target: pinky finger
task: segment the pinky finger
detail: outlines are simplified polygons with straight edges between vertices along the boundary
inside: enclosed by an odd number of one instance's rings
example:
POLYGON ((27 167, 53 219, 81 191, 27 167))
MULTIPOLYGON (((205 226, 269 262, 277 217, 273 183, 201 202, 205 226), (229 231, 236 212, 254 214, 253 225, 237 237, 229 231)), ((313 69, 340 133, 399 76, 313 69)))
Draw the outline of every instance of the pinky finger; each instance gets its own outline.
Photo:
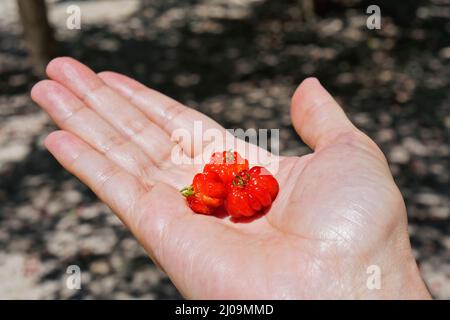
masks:
POLYGON ((63 167, 77 177, 84 183, 103 201, 110 207, 127 226, 133 227, 136 219, 133 215, 133 209, 143 194, 147 191, 137 179, 117 166, 111 161, 74 135, 65 131, 55 131, 48 136, 45 141, 45 145, 52 154, 63 167))

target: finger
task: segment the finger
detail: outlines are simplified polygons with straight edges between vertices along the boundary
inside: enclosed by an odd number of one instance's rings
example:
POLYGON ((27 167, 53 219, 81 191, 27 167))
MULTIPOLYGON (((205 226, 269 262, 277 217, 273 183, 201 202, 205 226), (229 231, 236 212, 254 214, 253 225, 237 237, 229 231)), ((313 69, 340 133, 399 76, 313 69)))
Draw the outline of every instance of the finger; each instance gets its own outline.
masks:
POLYGON ((357 132, 357 130, 347 117, 342 109, 328 92, 322 86, 316 78, 308 78, 301 83, 294 94, 291 105, 291 115, 293 124, 297 132, 306 144, 315 150, 326 146, 332 143, 341 136, 357 132))
POLYGON ((131 104, 119 94, 106 85, 94 72, 84 65, 77 61, 71 58, 64 57, 54 59, 47 65, 47 73, 50 78, 58 82, 70 90, 84 102, 88 106, 108 122, 124 136, 142 148, 145 153, 158 165, 163 164, 170 156, 175 143, 171 141, 169 136, 159 127, 153 123, 139 110, 131 104))
MULTIPOLYGON (((184 150, 190 150, 190 156, 194 158, 194 162, 198 164, 203 164, 209 160, 212 153, 216 151, 231 150, 237 150, 244 158, 248 158, 251 163, 256 164, 263 164, 273 167, 274 173, 277 169, 278 157, 255 145, 247 143, 243 140, 237 138, 209 117, 170 98, 161 93, 157 92, 130 78, 120 74, 112 72, 101 72, 99 75, 107 85, 113 88, 137 106, 153 121, 164 129, 168 134, 172 136, 180 129, 187 131, 188 135, 192 139, 181 139, 179 142, 184 150)), ((259 142, 261 137, 257 137, 259 142)))
POLYGON ((125 138, 120 134, 109 124, 92 110, 86 107, 82 101, 60 84, 51 80, 44 80, 37 83, 33 88, 31 92, 32 99, 46 111, 59 127, 74 134, 82 139, 94 148, 125 170, 141 179, 144 184, 149 185, 153 184, 152 177, 156 168, 148 157, 133 143, 125 138))
POLYGON ((137 178, 129 174, 117 166, 111 161, 74 135, 65 131, 55 131, 48 136, 45 141, 45 145, 47 148, 64 168, 76 176, 84 183, 103 201, 113 210, 126 225, 130 226, 138 218, 133 215, 135 207, 140 199, 148 190, 139 182, 137 178))
POLYGON ((71 133, 64 131, 55 131, 46 138, 45 145, 62 166, 77 177, 91 189, 102 201, 106 203, 130 230, 144 247, 155 262, 160 263, 163 257, 162 253, 163 238, 171 231, 168 227, 174 220, 180 218, 189 212, 183 199, 175 189, 164 183, 159 182, 150 188, 144 186, 133 176, 122 170, 111 161, 71 133))
POLYGON ((149 88, 138 82, 132 79, 120 74, 112 72, 102 72, 98 75, 106 84, 121 94, 134 104, 156 124, 166 131, 169 136, 173 136, 174 132, 180 129, 187 130, 192 139, 183 139, 179 141, 183 148, 187 152, 193 157, 197 156, 202 153, 205 147, 211 143, 208 140, 202 141, 204 133, 208 130, 212 134, 216 134, 220 136, 225 140, 225 129, 212 119, 201 113, 180 103, 165 95, 149 88))

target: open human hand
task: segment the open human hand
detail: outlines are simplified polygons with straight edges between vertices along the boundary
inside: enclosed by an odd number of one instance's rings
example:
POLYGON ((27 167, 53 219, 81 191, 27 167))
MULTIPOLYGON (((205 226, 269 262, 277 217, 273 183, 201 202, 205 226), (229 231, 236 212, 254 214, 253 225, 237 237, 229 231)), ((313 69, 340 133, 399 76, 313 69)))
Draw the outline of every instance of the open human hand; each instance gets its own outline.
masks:
MULTIPOLYGON (((224 128, 206 116, 175 101, 125 76, 111 72, 95 73, 82 64, 70 58, 57 58, 48 64, 47 73, 50 79, 39 82, 32 89, 32 97, 52 118, 62 130, 51 133, 45 141, 46 147, 64 167, 92 189, 115 213, 132 232, 151 257, 167 274, 183 295, 188 298, 244 298, 253 299, 268 298, 430 298, 412 255, 407 229, 406 210, 402 196, 394 182, 385 158, 376 144, 353 125, 336 102, 316 79, 307 79, 296 90, 291 104, 292 122, 303 141, 313 149, 313 153, 300 157, 278 157, 279 169, 275 174, 280 186, 280 193, 268 213, 248 223, 240 223, 224 218, 194 214, 179 193, 180 187, 188 184, 199 169, 195 166, 176 164, 171 160, 172 151, 177 148, 190 158, 199 156, 186 141, 173 141, 170 134, 179 127, 192 132, 194 121, 201 121, 204 129, 212 128, 225 132, 224 128), (367 286, 367 267, 378 266, 381 273, 381 288, 372 290, 367 286)), ((236 149, 248 147, 242 140, 236 149)), ((211 154, 210 146, 204 146, 204 152, 211 154)))

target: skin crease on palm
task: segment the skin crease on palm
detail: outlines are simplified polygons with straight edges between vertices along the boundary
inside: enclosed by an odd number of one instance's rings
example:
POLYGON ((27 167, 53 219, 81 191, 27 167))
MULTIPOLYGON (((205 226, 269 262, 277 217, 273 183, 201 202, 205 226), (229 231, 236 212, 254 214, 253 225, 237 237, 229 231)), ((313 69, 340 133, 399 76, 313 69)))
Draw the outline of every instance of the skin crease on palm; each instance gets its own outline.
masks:
MULTIPOLYGON (((430 296, 421 278, 410 247, 404 201, 394 182, 384 155, 373 141, 353 126, 337 103, 315 78, 310 78, 303 81, 294 94, 291 106, 292 122, 301 139, 311 147, 313 153, 300 157, 279 157, 279 169, 275 174, 280 186, 280 193, 268 213, 250 222, 234 222, 229 219, 193 214, 178 190, 189 183, 200 167, 173 165, 170 155, 175 146, 191 157, 199 156, 183 141, 170 141, 171 132, 179 127, 191 130, 194 120, 202 121, 203 128, 225 129, 209 118, 125 76, 111 72, 95 73, 75 59, 63 57, 54 59, 47 67, 48 80, 39 81, 31 91, 32 99, 45 110, 61 129, 50 134, 45 141, 46 147, 63 166, 93 190, 117 215, 132 232, 154 261, 163 269, 186 298, 213 299, 293 299, 400 298, 422 299, 430 296), (382 287, 378 290, 369 290, 366 284, 368 277, 367 268, 372 265, 380 266, 382 287)), ((236 149, 248 147, 240 140, 236 149)), ((210 145, 202 151, 211 154, 210 145)))

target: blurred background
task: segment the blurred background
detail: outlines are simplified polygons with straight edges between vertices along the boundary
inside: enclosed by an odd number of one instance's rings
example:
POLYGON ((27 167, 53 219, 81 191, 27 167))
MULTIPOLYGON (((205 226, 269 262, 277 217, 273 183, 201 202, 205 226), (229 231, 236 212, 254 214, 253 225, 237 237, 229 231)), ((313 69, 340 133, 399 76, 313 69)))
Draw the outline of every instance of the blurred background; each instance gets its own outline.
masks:
POLYGON ((227 128, 280 128, 282 155, 301 155, 310 152, 291 128, 289 113, 290 98, 296 87, 305 77, 315 75, 335 95, 354 123, 377 142, 388 157, 392 172, 407 202, 411 241, 422 275, 434 298, 450 299, 450 41, 450 0, 396 1, 330 0, 96 0, 74 1, 52 0, 1 0, 0 5, 0 299, 80 299, 113 298, 173 299, 181 297, 167 278, 151 262, 130 234, 104 205, 76 179, 64 171, 43 147, 42 140, 55 128, 47 116, 30 100, 29 89, 42 75, 44 66, 51 56, 68 55, 79 59, 97 71, 112 70, 126 74, 207 114, 227 128), (70 290, 65 287, 66 267, 74 264, 80 266, 82 273, 82 290, 70 290), (380 30, 368 30, 366 8, 372 4, 380 5, 382 17, 380 30), (81 8, 81 29, 68 29, 68 7, 74 4, 81 8))

